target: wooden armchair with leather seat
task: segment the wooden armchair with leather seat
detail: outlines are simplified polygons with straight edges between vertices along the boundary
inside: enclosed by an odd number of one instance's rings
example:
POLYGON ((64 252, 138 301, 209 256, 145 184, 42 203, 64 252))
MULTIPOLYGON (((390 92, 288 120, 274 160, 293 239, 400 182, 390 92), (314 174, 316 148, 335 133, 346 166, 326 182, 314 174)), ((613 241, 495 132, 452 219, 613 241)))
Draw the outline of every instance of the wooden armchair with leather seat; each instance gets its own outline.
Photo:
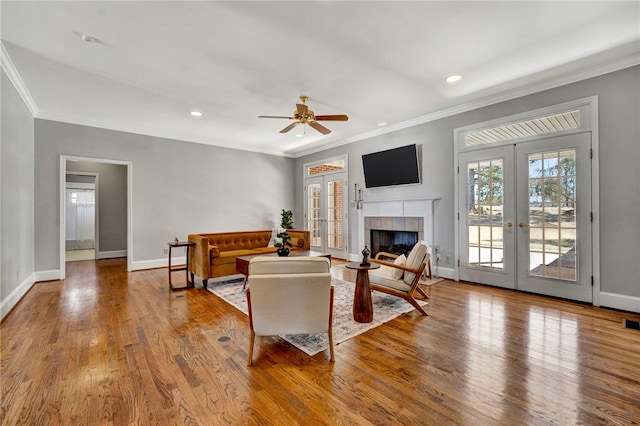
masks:
POLYGON ((431 249, 425 241, 419 241, 412 249, 405 261, 404 255, 400 256, 384 252, 379 252, 373 260, 371 261, 381 265, 381 268, 369 271, 370 287, 372 291, 378 291, 405 299, 421 313, 426 316, 428 314, 415 298, 416 293, 426 299, 430 298, 426 293, 419 285, 420 280, 425 270, 431 278, 430 253, 431 249), (389 259, 394 261, 385 260, 381 260, 384 258, 389 259))

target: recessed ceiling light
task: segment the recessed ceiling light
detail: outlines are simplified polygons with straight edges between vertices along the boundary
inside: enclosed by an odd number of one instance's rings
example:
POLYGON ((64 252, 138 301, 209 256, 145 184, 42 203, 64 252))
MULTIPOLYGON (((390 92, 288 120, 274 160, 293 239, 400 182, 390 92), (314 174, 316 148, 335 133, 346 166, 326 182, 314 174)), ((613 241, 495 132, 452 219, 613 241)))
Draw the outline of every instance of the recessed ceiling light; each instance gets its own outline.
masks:
POLYGON ((202 112, 198 111, 191 111, 190 114, 195 117, 201 117, 203 115, 202 112))
POLYGON ((95 39, 92 37, 86 34, 80 34, 80 37, 84 42, 91 43, 95 42, 95 39))
POLYGON ((445 81, 448 83, 454 83, 462 79, 462 76, 460 75, 452 75, 448 77, 447 77, 445 81))
POLYGON ((300 138, 305 136, 305 134, 303 133, 299 133, 295 135, 296 137, 300 138))
POLYGON ((387 125, 388 123, 386 122, 379 122, 376 124, 380 127, 388 126, 387 125))

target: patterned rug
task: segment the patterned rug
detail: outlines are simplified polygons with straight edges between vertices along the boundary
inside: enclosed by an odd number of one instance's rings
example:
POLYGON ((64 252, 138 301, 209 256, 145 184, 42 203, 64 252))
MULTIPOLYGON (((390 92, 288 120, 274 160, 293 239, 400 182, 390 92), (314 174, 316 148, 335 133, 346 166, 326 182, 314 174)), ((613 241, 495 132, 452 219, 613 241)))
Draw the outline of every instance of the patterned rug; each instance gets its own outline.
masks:
MULTIPOLYGON (((372 293, 374 314, 372 323, 359 323, 353 320, 353 297, 355 290, 355 284, 350 282, 332 278, 334 289, 333 331, 334 345, 338 344, 391 320, 406 312, 411 311, 415 308, 403 299, 377 292, 372 293)), ((241 279, 219 282, 214 282, 209 285, 208 290, 248 316, 246 296, 241 279)), ((329 348, 326 332, 318 334, 288 335, 279 336, 310 356, 312 356, 329 348)), ((418 301, 422 305, 427 305, 427 301, 418 301)))

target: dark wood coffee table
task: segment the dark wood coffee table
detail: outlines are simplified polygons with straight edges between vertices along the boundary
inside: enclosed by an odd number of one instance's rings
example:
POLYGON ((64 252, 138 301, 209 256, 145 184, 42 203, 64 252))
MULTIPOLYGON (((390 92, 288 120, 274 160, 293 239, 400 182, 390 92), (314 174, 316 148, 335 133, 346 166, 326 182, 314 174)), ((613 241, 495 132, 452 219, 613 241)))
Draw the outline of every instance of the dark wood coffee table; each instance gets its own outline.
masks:
MULTIPOLYGON (((236 272, 240 274, 244 275, 243 289, 245 288, 249 273, 249 264, 252 258, 257 256, 278 257, 278 253, 274 252, 273 253, 257 254, 254 255, 240 256, 236 258, 236 272)), ((299 250, 291 250, 289 255, 286 257, 327 257, 331 262, 331 255, 327 253, 313 251, 299 250)))

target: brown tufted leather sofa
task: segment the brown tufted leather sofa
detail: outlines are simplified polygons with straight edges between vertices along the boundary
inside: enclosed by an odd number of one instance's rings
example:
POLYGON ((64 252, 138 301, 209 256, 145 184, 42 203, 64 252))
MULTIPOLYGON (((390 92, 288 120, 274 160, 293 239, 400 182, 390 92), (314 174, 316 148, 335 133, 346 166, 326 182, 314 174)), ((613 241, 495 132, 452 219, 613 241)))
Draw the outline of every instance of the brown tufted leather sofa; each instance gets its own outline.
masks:
MULTIPOLYGON (((211 278, 236 274, 236 258, 242 256, 276 252, 277 248, 268 246, 272 234, 272 230, 261 230, 257 231, 250 231, 202 234, 188 234, 188 241, 195 243, 195 247, 189 250, 189 270, 193 282, 194 274, 202 278, 204 288, 207 289, 207 281, 211 278)), ((286 230, 292 238, 293 250, 310 250, 310 232, 306 230, 286 230)))

